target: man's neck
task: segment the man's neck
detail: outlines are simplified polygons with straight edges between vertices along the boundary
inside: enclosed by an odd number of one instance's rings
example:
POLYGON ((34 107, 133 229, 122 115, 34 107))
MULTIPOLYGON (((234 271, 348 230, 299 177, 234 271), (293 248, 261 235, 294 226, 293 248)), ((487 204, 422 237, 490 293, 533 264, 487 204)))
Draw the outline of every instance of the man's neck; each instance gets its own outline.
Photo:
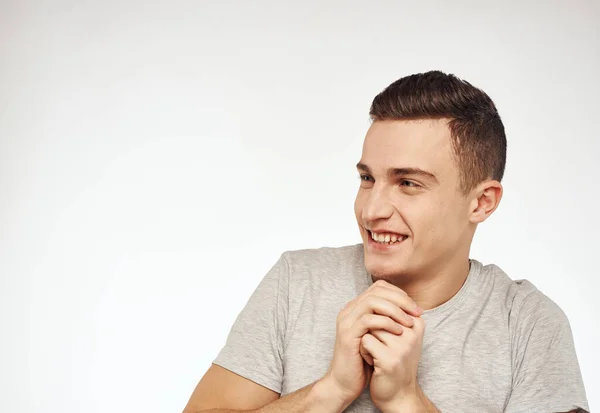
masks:
POLYGON ((404 282, 392 282, 397 286, 405 291, 419 306, 425 310, 432 309, 441 305, 448 301, 457 294, 466 280, 470 270, 470 263, 468 259, 463 259, 453 265, 446 265, 443 269, 437 270, 431 270, 427 273, 420 276, 412 277, 404 282))

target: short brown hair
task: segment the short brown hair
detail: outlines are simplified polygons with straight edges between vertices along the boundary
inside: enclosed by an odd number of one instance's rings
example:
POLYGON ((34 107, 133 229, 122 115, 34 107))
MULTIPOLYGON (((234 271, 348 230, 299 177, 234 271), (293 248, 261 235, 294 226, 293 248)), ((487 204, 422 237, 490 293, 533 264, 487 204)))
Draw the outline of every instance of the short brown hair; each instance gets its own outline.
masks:
POLYGON ((504 127, 494 103, 486 93, 454 75, 435 70, 404 77, 392 83, 374 98, 370 110, 372 121, 387 120, 447 119, 451 134, 455 158, 459 169, 460 189, 465 195, 478 184, 487 179, 501 180, 504 174, 506 159, 506 139, 504 127))

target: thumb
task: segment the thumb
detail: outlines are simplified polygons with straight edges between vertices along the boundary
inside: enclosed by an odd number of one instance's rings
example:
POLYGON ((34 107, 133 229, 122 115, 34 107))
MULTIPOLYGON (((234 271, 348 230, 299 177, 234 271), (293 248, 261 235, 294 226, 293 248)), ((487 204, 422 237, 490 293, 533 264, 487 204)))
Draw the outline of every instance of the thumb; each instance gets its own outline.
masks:
POLYGON ((425 321, 423 318, 419 317, 413 317, 414 322, 413 329, 418 335, 421 339, 423 338, 425 329, 425 321))
POLYGON ((361 340, 361 343, 359 347, 359 351, 362 357, 365 361, 365 362, 371 366, 373 366, 374 363, 373 358, 370 354, 363 346, 361 340))

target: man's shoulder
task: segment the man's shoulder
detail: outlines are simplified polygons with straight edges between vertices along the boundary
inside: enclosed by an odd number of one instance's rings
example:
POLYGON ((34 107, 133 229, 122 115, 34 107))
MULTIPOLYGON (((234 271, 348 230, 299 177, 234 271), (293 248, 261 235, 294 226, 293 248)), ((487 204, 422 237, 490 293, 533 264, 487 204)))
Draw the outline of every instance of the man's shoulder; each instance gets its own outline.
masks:
POLYGON ((358 263, 363 266, 363 249, 362 244, 349 245, 338 247, 324 247, 307 249, 289 250, 284 252, 283 256, 290 267, 298 269, 302 267, 313 269, 321 269, 329 267, 333 267, 337 268, 341 265, 354 264, 358 263))
POLYGON ((318 287, 334 287, 350 280, 358 280, 362 282, 366 275, 364 264, 363 248, 362 244, 337 247, 325 247, 308 249, 288 250, 281 255, 285 261, 290 282, 298 286, 308 284, 318 287))
POLYGON ((519 295, 519 299, 516 304, 518 304, 513 311, 516 322, 520 324, 530 325, 537 324, 543 328, 557 329, 569 326, 569 322, 565 313, 559 305, 552 299, 536 288, 535 287, 519 295))
POLYGON ((566 317, 564 313, 557 303, 537 288, 533 283, 526 279, 521 278, 513 279, 499 267, 493 264, 482 266, 481 272, 491 285, 496 295, 502 299, 504 306, 513 320, 549 320, 554 319, 563 321, 566 317))

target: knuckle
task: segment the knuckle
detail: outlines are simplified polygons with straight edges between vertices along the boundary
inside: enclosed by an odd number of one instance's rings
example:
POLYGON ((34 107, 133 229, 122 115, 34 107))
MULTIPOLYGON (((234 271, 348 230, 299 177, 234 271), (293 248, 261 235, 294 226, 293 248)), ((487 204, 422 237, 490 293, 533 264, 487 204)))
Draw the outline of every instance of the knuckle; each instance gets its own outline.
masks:
POLYGON ((378 297, 371 295, 366 298, 365 297, 365 302, 369 307, 373 307, 376 303, 378 303, 380 299, 378 297))
POLYGON ((425 321, 423 318, 419 317, 410 317, 413 319, 414 325, 418 330, 423 330, 425 326, 425 321))
POLYGON ((370 313, 366 313, 361 316, 361 321, 362 323, 367 325, 371 324, 376 320, 376 316, 374 314, 370 313))
POLYGON ((341 315, 343 315, 349 313, 355 305, 355 300, 352 300, 345 305, 338 314, 341 315))
POLYGON ((374 295, 376 296, 382 294, 383 291, 385 291, 385 288, 380 285, 376 285, 370 292, 370 295, 374 295))

